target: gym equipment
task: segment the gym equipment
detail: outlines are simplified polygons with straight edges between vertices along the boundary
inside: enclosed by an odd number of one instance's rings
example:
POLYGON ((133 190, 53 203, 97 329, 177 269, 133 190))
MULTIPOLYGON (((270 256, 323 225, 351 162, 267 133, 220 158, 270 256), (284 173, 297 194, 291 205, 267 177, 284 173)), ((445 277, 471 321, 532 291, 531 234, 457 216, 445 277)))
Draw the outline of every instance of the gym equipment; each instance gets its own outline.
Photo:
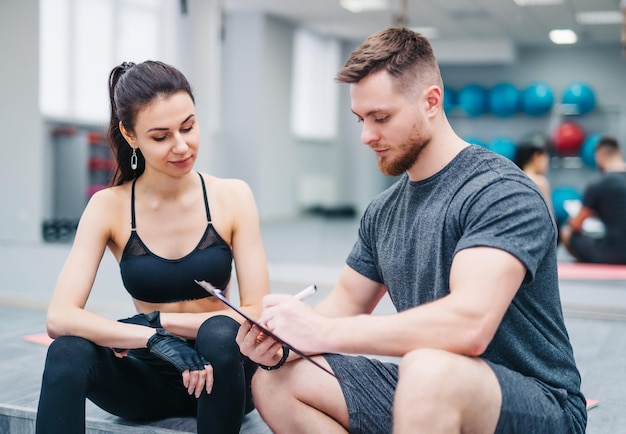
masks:
POLYGON ((554 94, 550 87, 546 83, 540 82, 534 82, 527 86, 521 93, 521 107, 523 112, 532 116, 541 116, 551 111, 554 103, 554 94))
POLYGON ((448 113, 455 107, 456 103, 456 94, 455 90, 449 87, 444 85, 444 98, 443 105, 445 114, 446 113, 448 113))
POLYGON ((488 149, 500 154, 511 160, 514 160, 516 154, 517 148, 516 143, 512 139, 505 137, 496 137, 491 140, 488 146, 488 149))
POLYGON ((564 121, 556 128, 553 139, 553 142, 556 153, 561 156, 570 156, 578 154, 585 138, 585 132, 581 126, 577 123, 572 121, 564 121))
POLYGON ((596 146, 602 137, 602 133, 594 133, 587 136, 584 141, 581 147, 580 152, 580 156, 584 164, 588 167, 592 168, 596 168, 595 155, 595 150, 596 146))
POLYGON ((58 218, 60 219, 47 219, 42 222, 42 235, 45 242, 69 242, 73 240, 79 221, 78 219, 58 218))
POLYGON ((590 112, 595 108, 596 102, 595 92, 588 84, 581 82, 575 82, 566 87, 562 96, 562 104, 575 107, 576 114, 586 114, 590 112))
POLYGON ((457 97, 457 104, 468 116, 473 117, 482 115, 486 112, 488 103, 487 98, 487 92, 485 88, 477 84, 468 84, 459 90, 457 97))
POLYGON ((567 208, 573 209, 582 203, 582 195, 578 190, 573 187, 567 186, 562 186, 553 189, 551 195, 552 202, 555 218, 560 225, 564 224, 571 215, 567 208))
POLYGON ((508 117, 514 115, 520 110, 521 104, 521 93, 512 83, 499 83, 489 90, 488 101, 489 109, 491 113, 499 117, 508 117))

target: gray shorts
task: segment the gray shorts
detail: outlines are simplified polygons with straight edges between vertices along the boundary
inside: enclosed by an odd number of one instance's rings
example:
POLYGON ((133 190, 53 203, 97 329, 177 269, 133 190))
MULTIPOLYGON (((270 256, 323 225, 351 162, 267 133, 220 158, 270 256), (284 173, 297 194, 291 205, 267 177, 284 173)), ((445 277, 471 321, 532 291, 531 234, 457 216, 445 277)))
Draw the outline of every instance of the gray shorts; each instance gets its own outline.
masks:
MULTIPOLYGON (((496 434, 530 434, 534 433, 569 434, 584 433, 586 417, 582 423, 576 424, 566 407, 567 395, 563 390, 550 388, 533 378, 529 378, 501 366, 487 362, 494 371, 502 389, 503 403, 497 427, 496 434)), ((340 383, 349 412, 350 428, 349 432, 353 434, 380 434, 392 432, 392 406, 398 375, 398 365, 360 356, 350 356, 335 354, 329 354, 324 356, 337 376, 350 385, 340 383)))

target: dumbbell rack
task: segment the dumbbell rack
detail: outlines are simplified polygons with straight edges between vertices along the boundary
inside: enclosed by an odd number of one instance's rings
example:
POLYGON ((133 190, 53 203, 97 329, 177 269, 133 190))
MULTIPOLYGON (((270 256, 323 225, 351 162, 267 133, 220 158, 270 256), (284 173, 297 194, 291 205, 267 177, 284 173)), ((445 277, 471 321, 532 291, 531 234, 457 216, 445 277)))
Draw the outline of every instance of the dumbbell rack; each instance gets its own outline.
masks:
POLYGON ((49 127, 49 141, 51 145, 51 164, 52 196, 49 217, 42 222, 42 234, 45 242, 68 242, 72 240, 80 217, 90 197, 97 191, 108 186, 115 166, 115 161, 106 142, 105 131, 100 127, 67 123, 51 123, 49 127))

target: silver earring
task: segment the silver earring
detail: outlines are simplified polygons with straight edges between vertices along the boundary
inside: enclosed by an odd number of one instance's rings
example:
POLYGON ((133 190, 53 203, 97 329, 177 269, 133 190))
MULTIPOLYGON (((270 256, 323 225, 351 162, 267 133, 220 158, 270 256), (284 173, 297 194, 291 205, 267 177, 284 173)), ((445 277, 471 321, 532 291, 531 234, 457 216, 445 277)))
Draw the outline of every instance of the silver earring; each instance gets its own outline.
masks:
POLYGON ((132 152, 130 165, 132 170, 136 170, 138 166, 138 159, 135 148, 133 148, 133 152, 132 152))

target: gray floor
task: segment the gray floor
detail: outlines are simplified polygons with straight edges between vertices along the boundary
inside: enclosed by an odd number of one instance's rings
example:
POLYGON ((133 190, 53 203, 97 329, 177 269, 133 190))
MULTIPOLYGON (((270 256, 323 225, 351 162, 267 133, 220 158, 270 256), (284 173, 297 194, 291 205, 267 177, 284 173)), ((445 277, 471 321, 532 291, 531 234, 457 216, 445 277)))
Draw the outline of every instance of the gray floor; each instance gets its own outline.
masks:
MULTIPOLYGON (((37 404, 38 388, 46 350, 44 346, 24 341, 21 336, 43 332, 45 309, 59 270, 69 249, 69 244, 0 244, 0 344, 0 433, 32 433, 32 416, 37 404)), ((583 379, 583 390, 588 398, 599 400, 599 405, 589 412, 588 434, 626 433, 626 416, 623 411, 626 403, 626 281, 561 281, 562 298, 568 328, 583 379)), ((311 283, 316 283, 321 290, 308 302, 315 303, 333 286, 356 235, 357 221, 349 219, 329 219, 318 217, 307 217, 291 221, 267 222, 261 225, 270 268, 273 292, 295 292, 311 283)), ((133 306, 122 287, 117 266, 111 255, 106 254, 87 307, 111 318, 118 318, 132 312, 133 306)), ((193 432, 192 421, 176 421, 161 423, 158 428, 117 425, 120 431, 111 431, 109 415, 88 404, 88 412, 91 422, 91 432, 151 432, 156 433, 193 432)), ((263 434, 269 432, 256 413, 247 418, 242 433, 263 434)), ((388 298, 383 300, 375 313, 387 313, 393 310, 388 298)), ((572 260, 564 252, 559 251, 561 261, 572 260)))

